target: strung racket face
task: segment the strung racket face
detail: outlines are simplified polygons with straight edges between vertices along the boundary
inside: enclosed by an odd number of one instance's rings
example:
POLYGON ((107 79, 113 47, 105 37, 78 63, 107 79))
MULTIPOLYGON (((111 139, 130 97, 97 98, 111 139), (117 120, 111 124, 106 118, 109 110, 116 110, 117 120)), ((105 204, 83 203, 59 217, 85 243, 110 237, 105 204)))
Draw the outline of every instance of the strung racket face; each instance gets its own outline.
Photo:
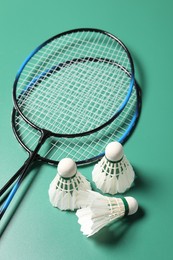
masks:
POLYGON ((123 109, 130 97, 134 81, 134 76, 133 63, 130 55, 127 49, 121 41, 114 36, 101 30, 89 29, 79 29, 66 32, 56 36, 42 44, 29 56, 20 69, 15 81, 13 94, 15 106, 25 121, 37 129, 44 129, 59 137, 73 137, 80 136, 94 132, 104 127, 113 121, 123 109), (129 71, 129 76, 125 71, 129 71))
MULTIPOLYGON (((137 122, 140 113, 141 103, 141 98, 140 89, 135 82, 129 101, 124 109, 120 115, 111 123, 104 128, 96 132, 86 136, 71 138, 60 138, 52 136, 48 138, 44 144, 39 152, 39 159, 46 162, 57 165, 60 160, 66 157, 70 157, 79 165, 86 164, 98 159, 104 155, 105 148, 108 143, 116 140, 124 144, 130 136, 137 122)), ((19 142, 25 149, 27 152, 31 153, 35 148, 40 138, 40 131, 39 131, 27 124, 16 110, 13 110, 12 124, 15 135, 19 142)))

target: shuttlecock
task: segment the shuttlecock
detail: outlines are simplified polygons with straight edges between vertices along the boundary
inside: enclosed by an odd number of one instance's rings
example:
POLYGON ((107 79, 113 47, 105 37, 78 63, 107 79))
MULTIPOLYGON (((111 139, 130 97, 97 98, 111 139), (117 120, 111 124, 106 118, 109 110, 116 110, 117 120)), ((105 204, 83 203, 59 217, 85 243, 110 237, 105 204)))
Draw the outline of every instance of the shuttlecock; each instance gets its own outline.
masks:
POLYGON ((135 214, 138 209, 138 204, 136 200, 132 197, 116 198, 104 196, 96 192, 90 191, 84 193, 86 200, 86 204, 90 203, 89 205, 83 208, 77 210, 76 214, 78 218, 78 222, 81 226, 81 232, 88 237, 93 235, 99 231, 101 229, 112 222, 116 221, 125 216, 135 214))
POLYGON ((90 184, 82 174, 77 171, 77 167, 75 162, 72 159, 68 158, 63 158, 59 163, 57 168, 58 172, 56 176, 51 183, 48 192, 50 201, 53 206, 58 208, 62 210, 69 210, 73 211, 78 208, 80 207, 77 198, 78 191, 83 190, 91 190, 91 188, 90 184))
POLYGON ((113 195, 117 193, 121 193, 125 192, 128 188, 130 188, 134 180, 135 176, 134 170, 124 154, 123 150, 123 146, 118 142, 112 142, 107 145, 107 146, 105 150, 105 155, 94 167, 92 174, 92 178, 96 185, 98 189, 105 193, 108 193, 113 195))

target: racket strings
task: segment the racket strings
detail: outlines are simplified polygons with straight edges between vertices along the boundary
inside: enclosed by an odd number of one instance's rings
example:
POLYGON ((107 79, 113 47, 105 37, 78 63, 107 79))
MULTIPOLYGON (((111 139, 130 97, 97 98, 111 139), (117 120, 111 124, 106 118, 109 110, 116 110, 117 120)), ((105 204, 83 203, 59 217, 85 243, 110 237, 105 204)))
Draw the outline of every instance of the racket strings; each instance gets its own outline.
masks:
MULTIPOLYGON (((109 72, 109 68, 108 66, 112 64, 113 66, 114 64, 111 60, 109 61, 105 61, 102 59, 97 59, 99 63, 100 62, 105 62, 104 67, 104 69, 108 69, 104 72, 103 69, 99 70, 99 67, 96 67, 94 71, 95 73, 102 74, 102 80, 106 76, 108 80, 108 82, 113 81, 111 82, 115 82, 115 80, 119 81, 120 83, 122 80, 123 84, 126 83, 127 79, 126 76, 124 79, 124 73, 122 69, 121 71, 118 67, 117 71, 115 67, 114 68, 117 75, 119 72, 119 77, 116 79, 111 70, 109 72), (123 81, 125 78, 125 82, 123 81), (107 64, 107 68, 106 67, 107 64), (110 78, 109 76, 110 74, 110 78)), ((28 92, 23 95, 19 101, 19 102, 22 106, 22 100, 26 97, 28 92)), ((87 66, 86 64, 83 71, 86 72, 87 66)), ((80 70, 82 71, 80 67, 79 67, 75 69, 77 70, 75 71, 80 70)), ((69 75, 67 75, 66 77, 67 81, 69 79, 69 75)), ((51 75, 51 73, 47 73, 46 75, 51 75)), ((76 61, 76 65, 77 64, 80 62, 76 61)), ((74 61, 70 63, 73 64, 74 64, 74 61)), ((88 66, 89 69, 92 67, 88 66)), ((30 82, 31 81, 28 81, 28 85, 30 82)), ((84 60, 87 61, 87 59, 84 60)), ((85 74, 83 73, 82 73, 83 75, 85 74)), ((33 89, 29 90, 32 91, 32 90, 33 89)), ((129 78, 128 81, 129 83, 129 78)), ((68 65, 70 65, 69 63, 68 65)), ((88 60, 89 62, 89 59, 88 60)), ((39 81, 39 78, 38 79, 39 81)))
MULTIPOLYGON (((40 69, 40 74, 41 72, 42 70, 43 72, 42 68, 43 67, 39 65, 40 69)), ((89 54, 93 55, 94 53, 94 51, 92 51, 91 53, 91 50, 89 54)), ((48 48, 49 51, 51 51, 52 47, 52 45, 50 49, 48 48)), ((61 52, 60 55, 62 55, 61 59, 62 58, 63 60, 63 56, 61 52)), ((54 47, 53 50, 58 48, 56 47, 54 47)), ((51 65, 50 64, 48 68, 50 68, 51 65)), ((46 57, 47 55, 47 50, 46 52, 46 57)), ((74 55, 77 53, 75 52, 73 55, 74 55)), ((35 56, 32 58, 35 59, 35 56)), ((40 62, 40 58, 38 61, 40 62)), ((46 62, 42 63, 45 64, 45 63, 46 62)), ((31 68, 29 65, 30 69, 31 69, 31 68)), ((94 50, 94 48, 92 49, 94 50)), ((110 39, 110 38, 109 37, 109 39, 110 39)), ((87 42, 88 44, 88 41, 87 42)), ((69 43, 70 45, 70 42, 69 43)), ((85 45, 85 47, 86 47, 86 46, 85 45)), ((86 54, 85 55, 86 57, 86 54)), ((42 56, 42 55, 41 54, 41 56, 42 56)), ((101 54, 101 56, 102 56, 102 55, 101 54)), ((103 57, 104 57, 104 56, 103 55, 103 57)), ((57 64, 56 63, 56 65, 57 65, 57 64)), ((28 73, 27 72, 27 74, 28 74, 28 73)))
MULTIPOLYGON (((120 69, 116 69, 115 67, 110 69, 105 67, 107 64, 105 63, 103 68, 100 71, 98 65, 95 69, 93 66, 93 71, 92 75, 97 74, 100 76, 101 75, 100 81, 102 78, 104 85, 109 82, 114 82, 115 85, 118 81, 119 81, 124 83, 125 84, 127 83, 127 79, 128 79, 129 82, 129 78, 125 77, 122 77, 124 76, 124 72, 120 69), (121 78, 120 76, 116 79, 114 79, 113 72, 113 68, 114 70, 115 68, 117 74, 117 71, 122 74, 122 76, 121 78), (105 73, 103 69, 106 69, 106 73, 105 73), (123 82, 124 79, 126 80, 126 81, 123 82), (111 76, 109 79, 109 75, 111 76), (106 81, 107 78, 107 83, 106 81), (105 84, 104 82, 105 80, 105 84)), ((91 66, 86 66, 86 64, 83 70, 84 73, 80 73, 84 76, 87 70, 87 69, 91 69, 91 66)), ((65 84, 68 79, 72 80, 71 79, 71 74, 65 77, 65 84)), ((79 81, 82 80, 82 79, 79 74, 77 81, 77 82, 81 82, 79 81)), ((22 103, 20 99, 20 103, 22 106, 22 103)), ((78 66, 79 69, 82 69, 80 68, 82 67, 78 66)), ((76 71, 77 73, 77 69, 75 66, 76 71)), ((96 82, 96 78, 95 80, 92 80, 96 82)), ((57 80, 57 76, 55 79, 57 80)), ((52 83, 54 83, 53 81, 52 79, 52 83)), ((75 74, 78 75, 78 73, 75 74)), ((92 78, 94 79, 94 77, 92 78)), ((59 83, 61 83, 60 81, 59 83)), ((50 85, 51 87, 51 84, 50 85)), ((32 89, 31 90, 32 92, 32 89)), ((29 96, 29 93, 28 94, 29 96)))
MULTIPOLYGON (((96 33, 94 32, 92 36, 87 36, 92 33, 91 32, 85 33, 80 33, 79 34, 78 38, 73 36, 76 34, 67 35, 57 39, 57 45, 54 41, 49 44, 50 45, 49 52, 48 52, 50 57, 54 57, 55 54, 61 57, 62 62, 66 61, 67 60, 71 61, 71 57, 83 57, 81 53, 84 53, 84 57, 90 56, 91 53, 91 57, 96 57, 98 56, 94 53, 99 53, 98 57, 105 57, 105 52, 107 57, 110 52, 109 59, 114 56, 112 55, 115 54, 115 50, 118 46, 118 50, 116 53, 117 60, 126 60, 127 64, 129 63, 123 48, 113 40, 105 35, 98 33, 98 37, 95 37, 96 33), (70 59, 67 59, 68 55, 68 51, 70 54, 70 59), (104 44, 104 42, 106 38, 106 42, 104 44), (86 38, 83 38, 83 34, 84 36, 86 38), (58 49, 57 51, 57 47, 58 45, 58 49), (56 50, 55 52, 53 51, 56 50)), ((52 64, 48 61, 49 66, 48 67, 52 64)), ((40 72, 42 71, 41 69, 40 72)))
MULTIPOLYGON (((122 84, 126 84, 128 80, 129 82, 129 77, 123 77, 120 79, 114 79, 112 76, 109 80, 108 76, 112 74, 115 68, 110 68, 112 69, 107 70, 107 74, 105 74, 103 68, 97 78, 93 78, 92 76, 99 72, 99 67, 97 66, 96 68, 89 66, 91 67, 85 68, 87 67, 83 68, 86 69, 83 74, 85 78, 81 78, 77 75, 75 75, 75 81, 77 82, 76 85, 80 83, 83 87, 82 89, 81 87, 81 91, 85 91, 88 94, 87 90, 85 88, 86 82, 87 84, 89 80, 93 85, 97 84, 97 79, 100 79, 100 82, 104 85, 106 85, 107 82, 112 82, 115 84, 119 82, 120 81, 124 83, 122 84), (91 70, 92 69, 91 73, 89 72, 88 71, 89 76, 88 74, 89 77, 86 76, 86 71, 90 69, 91 70), (99 77, 102 76, 101 78, 99 77)), ((62 81, 60 76, 58 79, 59 88, 58 91, 61 92, 62 88, 66 87, 65 86, 64 81, 64 77, 67 84, 67 85, 72 84, 71 80, 72 80, 71 76, 74 75, 75 69, 70 71, 70 74, 66 75, 64 72, 63 76, 62 81)), ((53 91, 54 91, 52 86, 57 82, 57 78, 55 75, 55 80, 52 76, 50 84, 52 91, 52 95, 54 94, 53 91)), ((75 91, 75 87, 76 87, 74 84, 74 89, 73 93, 71 90, 71 97, 74 98, 76 93, 75 91)), ((108 88, 107 93, 110 93, 110 91, 108 88)), ((119 69, 122 74, 125 73, 119 69)), ((45 85, 45 87, 45 94, 47 90, 45 85)), ((114 92, 115 91, 117 90, 113 88, 114 92)), ((46 102, 45 104, 47 104, 47 99, 46 102)), ((31 91, 33 91, 32 88, 31 91)), ((39 91, 38 95, 40 93, 39 91)), ((110 97, 106 98, 109 99, 109 98, 110 97)), ((112 85, 110 88, 111 89, 112 85)))
MULTIPOLYGON (((129 127, 131 123, 135 113, 137 101, 136 91, 134 87, 131 96, 126 106, 120 115, 112 123, 107 126, 102 130, 87 136, 75 138, 63 138, 63 139, 55 137, 50 137, 43 146, 39 153, 42 158, 45 158, 51 161, 58 161, 65 157, 69 157, 74 159, 76 161, 81 161, 87 158, 92 158, 103 152, 107 144, 108 143, 115 140, 118 140, 122 137, 129 127)), ((40 135, 39 131, 35 130, 29 125, 18 115, 16 115, 15 120, 15 125, 17 134, 22 142, 31 150, 35 150, 34 149, 38 142, 40 135)))
MULTIPOLYGON (((101 53, 102 55, 103 53, 103 57, 105 57, 105 53, 109 54, 109 58, 110 60, 112 56, 113 60, 115 56, 115 48, 116 50, 116 60, 122 61, 121 65, 122 64, 128 64, 129 66, 129 62, 124 52, 124 49, 116 42, 111 39, 113 38, 109 38, 106 36, 101 35, 103 34, 97 33, 100 34, 96 39, 95 35, 95 31, 93 34, 94 35, 93 39, 91 36, 88 40, 87 38, 87 34, 86 33, 85 37, 87 40, 84 39, 80 40, 76 37, 69 35, 68 35, 66 40, 65 38, 65 44, 69 44, 70 47, 71 43, 72 42, 76 41, 75 46, 76 47, 78 48, 79 52, 83 52, 83 45, 81 44, 85 44, 85 51, 87 51, 89 53, 95 54, 95 50, 100 51, 100 53, 99 57, 102 57, 101 53), (93 47, 93 43, 95 47, 94 49, 93 47), (91 49, 93 50, 91 53, 91 49)), ((64 45, 64 42, 62 42, 62 45, 64 45)), ((72 54, 76 54, 76 51, 75 53, 72 54)), ((63 40, 62 37, 61 40, 63 40)))
MULTIPOLYGON (((21 93, 25 86, 24 94, 19 96, 18 104, 24 114, 31 121, 43 128, 47 128, 54 132, 61 132, 64 127, 64 121, 61 128, 55 127, 63 116, 69 114, 70 109, 75 112, 71 114, 69 124, 67 121, 65 131, 70 134, 73 128, 80 123, 84 128, 78 127, 76 132, 82 132, 96 127, 108 120, 116 111, 117 107, 119 107, 124 97, 127 93, 127 86, 129 86, 130 79, 125 74, 122 69, 112 64, 112 60, 115 60, 115 52, 119 60, 129 61, 127 55, 121 46, 119 46, 111 37, 103 36, 100 32, 96 38, 95 33, 81 33, 74 34, 63 36, 48 44, 38 52, 38 55, 34 55, 30 62, 26 66, 24 70, 20 81, 18 93, 21 93), (58 117, 60 105, 59 100, 68 100, 63 107, 62 114, 58 117), (57 72, 57 66, 65 61, 69 61, 68 66, 63 67, 57 72), (90 57, 101 57, 99 61, 91 62, 90 57), (106 93, 98 89, 104 89, 103 86, 110 86, 106 93), (35 91, 36 87, 32 87, 31 81, 34 85, 38 84, 39 91, 35 91), (57 95, 57 92, 61 93, 65 88, 64 95, 61 99, 61 95, 57 95), (83 57, 85 57, 85 62, 78 62, 83 57), (111 111, 112 103, 116 103, 116 110, 115 105, 111 111), (76 58, 76 66, 73 60, 74 54, 76 58), (115 94, 116 85, 120 86, 115 94), (84 120, 84 116, 88 115, 88 120, 84 120), (52 66, 55 66, 54 72, 51 71, 52 66), (94 122, 89 125, 92 117, 94 122), (72 81, 77 83, 72 87, 72 81), (110 96, 114 96, 110 103, 110 96), (107 96, 107 104, 103 106, 105 102, 107 96), (93 96, 88 95, 88 93, 93 93, 93 96), (66 95, 70 90, 70 96, 66 95), (85 39, 81 37, 85 34, 85 39), (98 86, 95 88, 96 82, 98 86), (107 45, 110 45, 109 50, 107 45), (117 106, 117 101, 120 104, 117 106), (71 122, 74 122, 71 127, 71 122), (54 90, 53 86, 57 88, 54 90), (123 91, 120 90, 122 86, 123 91), (94 95, 96 97, 94 102, 94 95), (124 54, 125 58, 122 58, 124 54)), ((121 66, 127 66, 125 61, 121 66)))
MULTIPOLYGON (((128 109, 125 109, 123 114, 125 114, 125 112, 126 110, 128 114, 129 113, 128 109)), ((15 124, 20 126, 20 123, 17 123, 15 124)), ((120 114, 119 117, 120 118, 123 116, 120 114)), ((32 128, 31 127, 31 129, 32 129, 32 128)), ((19 130, 20 130, 20 129, 19 128, 19 130)), ((34 132, 34 129, 33 130, 34 132)), ((36 131, 35 130, 35 132, 36 132, 36 131)), ((27 136, 26 135, 26 137, 27 137, 27 136)))
MULTIPOLYGON (((78 78, 78 74, 75 78, 74 74, 76 73, 75 69, 71 71, 72 67, 70 67, 69 81, 73 75, 73 77, 75 82, 80 82, 79 89, 77 91, 77 83, 74 90, 72 85, 70 90, 68 87, 70 83, 65 79, 66 75, 66 72, 62 74, 62 79, 60 74, 58 78, 58 83, 60 87, 57 90, 56 85, 57 78, 53 79, 53 77, 51 78, 52 82, 48 88, 51 86, 51 92, 49 96, 47 94, 50 90, 45 87, 42 94, 39 87, 38 92, 38 97, 34 96, 34 100, 30 100, 29 95, 27 105, 25 103, 25 113, 30 112, 30 118, 32 121, 36 115, 36 117, 40 116, 38 119, 39 123, 43 123, 43 119, 47 119, 45 115, 49 114, 49 120, 45 122, 50 124, 46 127, 50 128, 52 122, 58 122, 58 126, 62 126, 61 125, 59 120, 64 117, 68 113, 73 111, 71 118, 73 123, 76 122, 72 120, 84 121, 85 125, 89 122, 94 122, 94 124, 98 121, 98 125, 100 124, 100 120, 102 120, 102 114, 106 114, 108 119, 115 111, 114 105, 116 98, 115 88, 108 88, 103 92, 102 88, 100 88, 100 82, 103 81, 100 75, 95 80, 92 89, 91 86, 92 78, 95 71, 91 66, 93 74, 83 73, 88 75, 88 79, 87 76, 84 83, 78 78), (89 88, 87 88, 87 83, 91 77, 89 88), (84 115, 88 116, 88 120, 83 120, 84 115), (59 114, 59 108, 63 105, 63 109, 59 114), (61 87, 61 82, 66 81, 67 87, 66 87, 63 82, 61 87), (98 96, 96 100, 94 100, 94 96, 98 96), (55 108, 52 111, 52 105, 55 108), (37 113, 37 111, 41 111, 42 113, 37 113), (50 119, 54 119, 58 119, 56 121, 50 119), (59 115, 59 119, 57 117, 58 113, 59 115), (42 116, 44 113, 45 117, 42 116), (99 83, 95 82, 99 81, 99 83), (105 103, 107 104, 105 107, 105 103)), ((61 130, 51 128, 52 132, 57 132, 61 130)), ((129 78, 127 74, 125 78, 129 78)), ((122 100, 120 99, 120 105, 122 100)), ((55 127, 57 124, 54 123, 55 127)), ((89 69, 87 67, 87 72, 89 69)), ((103 82, 101 83, 103 86, 103 82)), ((110 82, 106 82, 106 84, 110 82)), ((80 128, 78 131, 80 132, 80 128)))
MULTIPOLYGON (((103 73, 103 77, 105 76, 104 73, 103 73)), ((99 72, 99 70, 97 70, 99 72)), ((107 75, 109 75, 108 73, 107 75)), ((86 71, 85 71, 86 72, 86 71)), ((103 71, 102 72, 103 72, 103 71)))
MULTIPOLYGON (((85 137, 84 137, 72 140, 71 139, 73 147, 71 146, 69 150, 67 145, 65 152, 64 154, 64 148, 62 151, 62 159, 68 149, 68 155, 79 160, 84 160, 84 158, 98 156, 96 155, 102 153, 107 144, 108 143, 114 140, 119 140, 122 135, 123 137, 123 135, 128 128, 130 124, 135 113, 135 109, 137 101, 135 96, 133 94, 132 99, 133 97, 133 103, 131 99, 131 103, 128 108, 125 108, 121 115, 112 123, 108 126, 104 128, 105 129, 85 137), (78 153, 74 155, 74 151, 78 153)), ((46 154, 46 156, 49 156, 49 152, 52 156, 52 158, 57 158, 55 157, 60 155, 59 154, 58 147, 59 149, 59 143, 57 142, 46 154), (55 148, 54 153, 52 153, 52 152, 54 147, 55 148)), ((67 144, 70 144, 69 139, 66 139, 67 144)))
MULTIPOLYGON (((88 54, 89 56, 89 53, 92 57, 95 53, 95 49, 93 48, 93 52, 92 50, 91 52, 92 48, 88 54)), ((48 48, 49 51, 51 51, 51 49, 53 49, 53 52, 55 48, 57 50, 57 47, 55 47, 56 45, 52 48, 52 47, 52 45, 50 49, 48 48)), ((71 53, 71 56, 74 57, 75 57, 76 53, 75 51, 75 53, 71 53)), ((61 53, 60 53, 62 61, 63 59, 64 61, 63 57, 63 54, 61 53)), ((43 71, 41 66, 40 69, 40 74, 41 72, 42 71, 43 71)), ((101 58, 103 56, 104 58, 105 54, 105 52, 102 56, 101 54, 101 58)), ((50 64, 48 68, 52 67, 51 66, 50 64)), ((85 45, 85 48, 83 48, 84 51, 86 47, 85 45)), ((112 38, 109 38, 109 42, 110 40, 112 38)), ((100 45, 99 47, 98 45, 98 51, 99 49, 100 45)), ((46 54, 47 56, 47 52, 46 50, 46 54)), ((86 54, 85 52, 85 56, 86 58, 86 54)), ((35 59, 35 55, 33 58, 35 59)), ((88 43, 88 41, 85 42, 88 43)), ((112 41, 113 43, 115 42, 113 41, 112 41)), ((67 44, 66 41, 65 44, 67 44)), ((45 63, 44 61, 43 65, 45 63)), ((56 66, 58 65, 56 64, 55 64, 56 66)), ((71 43, 70 41, 69 44, 71 43)), ((40 58, 39 61, 40 63, 40 58)), ((51 63, 52 65, 52 60, 51 63)), ((93 46, 93 42, 92 45, 93 46)))

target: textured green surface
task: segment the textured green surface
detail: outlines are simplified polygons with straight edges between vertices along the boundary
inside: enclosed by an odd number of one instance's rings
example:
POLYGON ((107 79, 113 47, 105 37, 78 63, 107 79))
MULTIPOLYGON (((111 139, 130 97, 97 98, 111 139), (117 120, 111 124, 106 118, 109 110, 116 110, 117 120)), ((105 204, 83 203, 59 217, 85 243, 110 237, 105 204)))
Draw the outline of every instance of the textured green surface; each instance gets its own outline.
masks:
MULTIPOLYGON (((51 207, 47 192, 49 185, 56 173, 55 167, 44 165, 33 169, 22 185, 1 223, 1 231, 4 231, 1 238, 0 251, 0 260, 23 260, 30 259, 34 260, 75 259, 98 259, 102 260, 115 259, 119 260, 128 259, 164 259, 169 260, 173 259, 172 242, 173 238, 172 221, 173 216, 172 205, 173 194, 172 190, 173 176, 172 155, 173 111, 172 102, 173 92, 172 87, 173 33, 172 29, 173 19, 173 0, 161 1, 152 0, 140 1, 95 0, 81 1, 59 1, 55 0, 49 1, 12 1, 6 0, 1 3, 0 12, 0 30, 1 34, 0 51, 0 127, 1 134, 0 141, 0 185, 2 186, 8 179, 22 164, 26 157, 26 154, 16 141, 11 129, 12 91, 12 85, 16 72, 24 59, 35 47, 48 38, 63 31, 79 27, 93 27, 107 30, 119 37, 129 48, 134 59, 137 79, 143 89, 143 108, 139 124, 134 134, 125 146, 125 153, 135 168, 137 176, 135 185, 127 194, 137 198, 140 205, 139 214, 117 224, 112 225, 109 229, 105 229, 93 238, 87 238, 82 235, 74 213, 62 212, 51 207), (15 213, 9 223, 11 213, 15 213)), ((91 179, 92 166, 80 168, 81 173, 91 179)))

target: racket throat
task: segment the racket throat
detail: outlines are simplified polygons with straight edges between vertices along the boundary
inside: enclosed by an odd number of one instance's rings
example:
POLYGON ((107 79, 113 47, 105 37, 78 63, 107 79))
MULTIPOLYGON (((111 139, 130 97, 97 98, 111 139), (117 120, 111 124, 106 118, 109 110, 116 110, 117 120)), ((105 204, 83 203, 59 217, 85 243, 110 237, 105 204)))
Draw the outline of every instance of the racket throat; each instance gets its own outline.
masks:
POLYGON ((32 164, 36 159, 38 157, 38 153, 44 143, 50 136, 51 135, 49 131, 46 130, 42 130, 41 132, 41 136, 35 149, 35 150, 29 153, 29 157, 25 163, 25 166, 21 176, 19 178, 19 183, 21 183, 24 177, 28 171, 28 170, 32 164))

